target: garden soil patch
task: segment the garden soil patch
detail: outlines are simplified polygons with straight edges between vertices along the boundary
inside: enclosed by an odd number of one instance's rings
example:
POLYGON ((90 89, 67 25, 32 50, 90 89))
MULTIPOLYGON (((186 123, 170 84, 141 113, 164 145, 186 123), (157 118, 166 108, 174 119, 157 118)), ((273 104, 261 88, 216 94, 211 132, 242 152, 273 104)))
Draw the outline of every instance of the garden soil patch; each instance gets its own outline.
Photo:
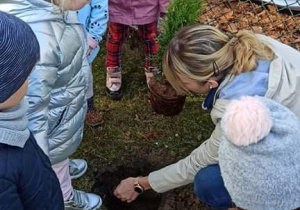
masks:
POLYGON ((152 171, 161 167, 162 157, 167 162, 163 163, 173 162, 174 158, 169 157, 158 151, 150 153, 150 154, 145 151, 139 151, 134 153, 129 157, 124 157, 117 163, 98 172, 95 178, 95 183, 92 188, 92 192, 96 193, 102 197, 106 209, 109 210, 188 210, 199 210, 197 209, 206 210, 210 208, 201 204, 195 195, 191 194, 192 187, 188 186, 169 191, 168 193, 159 194, 151 190, 143 193, 134 202, 130 203, 122 202, 113 195, 113 191, 123 178, 134 177, 148 174, 152 171))

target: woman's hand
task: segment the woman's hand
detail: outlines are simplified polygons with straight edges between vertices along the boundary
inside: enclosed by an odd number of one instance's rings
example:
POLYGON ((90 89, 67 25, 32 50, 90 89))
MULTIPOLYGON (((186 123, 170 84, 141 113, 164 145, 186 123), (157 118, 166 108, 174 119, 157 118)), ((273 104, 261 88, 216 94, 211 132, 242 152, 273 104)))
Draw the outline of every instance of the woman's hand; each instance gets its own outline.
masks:
POLYGON ((148 177, 137 177, 135 178, 131 177, 121 181, 121 182, 117 187, 114 192, 114 195, 118 198, 124 202, 128 202, 129 203, 133 201, 137 198, 139 194, 134 190, 134 185, 137 183, 141 185, 144 190, 146 190, 151 189, 151 188, 148 181, 148 177))
POLYGON ((126 202, 125 201, 129 203, 133 201, 137 198, 139 194, 134 190, 134 185, 138 180, 138 178, 134 178, 130 177, 130 178, 125 179, 121 181, 121 182, 117 187, 114 192, 114 195, 118 198, 124 202, 126 202))

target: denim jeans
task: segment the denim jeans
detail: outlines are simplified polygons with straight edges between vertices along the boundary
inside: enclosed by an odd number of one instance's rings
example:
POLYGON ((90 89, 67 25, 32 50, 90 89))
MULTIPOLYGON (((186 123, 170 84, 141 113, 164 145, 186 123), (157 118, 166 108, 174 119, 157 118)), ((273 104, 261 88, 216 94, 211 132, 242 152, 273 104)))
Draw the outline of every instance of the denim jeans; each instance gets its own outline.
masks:
POLYGON ((202 169, 196 174, 194 182, 194 191, 198 198, 204 203, 210 206, 214 209, 227 209, 234 206, 233 204, 230 196, 224 185, 223 179, 222 179, 220 170, 219 165, 215 164, 217 165, 211 165, 202 169))

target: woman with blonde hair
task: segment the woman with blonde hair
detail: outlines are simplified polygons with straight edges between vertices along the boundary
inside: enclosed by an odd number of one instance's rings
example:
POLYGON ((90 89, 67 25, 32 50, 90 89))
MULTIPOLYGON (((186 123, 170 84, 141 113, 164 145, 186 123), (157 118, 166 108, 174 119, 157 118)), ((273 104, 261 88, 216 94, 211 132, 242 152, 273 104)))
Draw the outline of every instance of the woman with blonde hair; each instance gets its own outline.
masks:
POLYGON ((163 62, 163 70, 170 84, 181 94, 195 93, 207 94, 202 107, 206 109, 211 109, 211 115, 215 128, 209 139, 204 142, 187 157, 171 165, 151 173, 147 177, 129 178, 122 181, 115 191, 115 195, 123 201, 132 202, 142 190, 152 189, 161 193, 193 182, 196 195, 205 203, 215 208, 224 209, 232 207, 232 200, 225 187, 222 179, 218 162, 218 155, 219 145, 224 135, 221 128, 220 123, 226 107, 229 102, 244 96, 259 96, 269 98, 289 108, 296 116, 300 118, 300 53, 296 50, 269 37, 243 30, 234 35, 228 35, 213 27, 205 25, 196 24, 182 29, 170 42, 165 52, 163 62))

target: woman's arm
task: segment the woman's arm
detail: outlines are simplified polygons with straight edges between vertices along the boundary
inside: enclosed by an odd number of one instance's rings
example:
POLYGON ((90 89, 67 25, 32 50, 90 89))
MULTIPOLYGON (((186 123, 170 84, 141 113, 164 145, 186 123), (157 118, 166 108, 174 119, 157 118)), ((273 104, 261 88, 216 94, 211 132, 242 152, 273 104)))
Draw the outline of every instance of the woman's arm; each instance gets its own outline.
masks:
MULTIPOLYGON (((165 167, 159 170, 155 171, 151 173, 146 177, 140 177, 138 181, 140 185, 144 188, 144 190, 152 189, 160 193, 191 183, 193 181, 196 174, 199 170, 209 165, 218 163, 218 154, 219 144, 222 136, 221 129, 218 122, 210 138, 203 143, 197 148, 187 157, 181 160, 174 164, 165 167)), ((137 178, 127 178, 122 181, 116 189, 115 192, 116 197, 124 201, 130 202, 134 200, 138 197, 138 193, 134 192, 134 184, 137 178)))
POLYGON ((221 130, 219 123, 218 123, 209 139, 204 142, 197 148, 187 157, 181 160, 174 164, 165 167, 159 170, 153 172, 149 174, 148 179, 149 183, 154 191, 161 193, 193 182, 195 176, 198 171, 203 168, 209 165, 218 163, 218 150, 222 135, 221 130))

